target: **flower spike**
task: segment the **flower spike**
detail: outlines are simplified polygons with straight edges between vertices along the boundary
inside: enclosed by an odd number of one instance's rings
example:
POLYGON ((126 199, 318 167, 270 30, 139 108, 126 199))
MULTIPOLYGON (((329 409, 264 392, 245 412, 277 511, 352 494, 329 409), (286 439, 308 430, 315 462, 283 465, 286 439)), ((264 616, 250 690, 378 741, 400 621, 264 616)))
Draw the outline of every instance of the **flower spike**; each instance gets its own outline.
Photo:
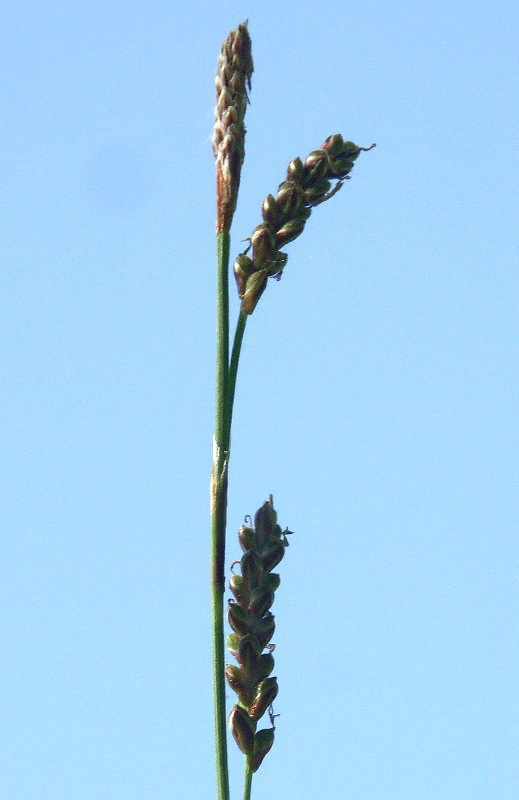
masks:
POLYGON ((251 42, 246 21, 230 32, 223 44, 218 61, 215 83, 216 91, 215 123, 212 141, 217 171, 217 234, 230 229, 237 201, 241 170, 245 153, 244 145, 245 135, 244 117, 248 100, 247 88, 250 89, 253 66, 251 51, 251 42))
POLYGON ((229 718, 229 724, 233 735, 239 747, 248 758, 253 772, 257 770, 274 741, 274 730, 272 704, 278 692, 277 678, 270 676, 274 668, 273 647, 270 641, 275 629, 274 617, 270 610, 274 600, 274 593, 280 582, 279 575, 271 571, 282 559, 288 543, 285 535, 291 531, 282 531, 278 523, 271 496, 256 513, 253 527, 244 524, 240 529, 239 540, 244 553, 241 559, 241 576, 233 575, 229 584, 235 599, 229 603, 228 620, 234 632, 228 639, 228 647, 240 665, 226 665, 227 684, 238 694, 238 703, 234 706, 229 718), (256 724, 268 709, 272 728, 256 731, 256 724))
POLYGON ((372 149, 375 145, 366 148, 360 147, 351 142, 345 142, 340 134, 334 134, 326 139, 321 148, 310 153, 304 164, 298 157, 288 165, 286 180, 279 185, 276 197, 270 194, 265 198, 262 208, 263 222, 255 228, 250 240, 251 246, 243 253, 238 256, 234 264, 234 273, 241 302, 241 312, 251 315, 266 287, 269 277, 280 278, 288 257, 280 249, 298 237, 303 231, 312 209, 337 193, 349 175, 360 152, 372 149), (252 257, 246 254, 252 246, 252 257), (331 181, 337 181, 333 189, 331 181))

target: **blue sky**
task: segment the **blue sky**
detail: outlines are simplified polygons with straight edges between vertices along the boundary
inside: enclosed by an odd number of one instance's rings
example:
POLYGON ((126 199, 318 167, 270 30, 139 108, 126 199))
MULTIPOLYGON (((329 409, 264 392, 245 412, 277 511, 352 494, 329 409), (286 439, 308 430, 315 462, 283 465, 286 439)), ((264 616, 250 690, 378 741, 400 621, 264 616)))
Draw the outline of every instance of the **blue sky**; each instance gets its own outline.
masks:
MULTIPOLYGON (((211 148, 215 66, 221 43, 229 30, 248 17, 255 61, 241 194, 233 230, 233 256, 260 220, 261 200, 282 181, 288 161, 316 149, 331 132, 377 149, 361 155, 343 191, 313 213, 303 236, 288 246, 289 260, 280 284, 271 282, 247 328, 237 394, 230 482, 228 565, 238 556, 237 527, 273 493, 281 524, 293 530, 276 599, 276 672, 280 687, 275 746, 254 779, 254 800, 347 797, 351 800, 511 800, 517 796, 518 692, 517 161, 517 5, 510 3, 323 3, 99 3, 87 1, 6 4, 1 14, 0 284, 1 442, 1 718, 0 795, 7 800, 210 800, 214 793, 210 664, 208 494, 214 397, 214 169, 211 148)), ((241 797, 242 757, 230 742, 232 797, 241 797)))

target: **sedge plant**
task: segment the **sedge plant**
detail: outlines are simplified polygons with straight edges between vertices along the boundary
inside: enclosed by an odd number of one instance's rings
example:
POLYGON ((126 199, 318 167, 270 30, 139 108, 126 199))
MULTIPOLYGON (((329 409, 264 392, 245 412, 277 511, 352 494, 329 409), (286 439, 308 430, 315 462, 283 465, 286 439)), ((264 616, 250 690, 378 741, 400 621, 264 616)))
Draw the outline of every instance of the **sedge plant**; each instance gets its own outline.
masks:
POLYGON ((237 663, 225 664, 224 616, 226 519, 231 426, 240 351, 248 317, 253 313, 271 278, 280 279, 289 257, 282 249, 302 233, 313 209, 336 194, 349 175, 359 154, 376 146, 360 147, 336 134, 327 137, 319 149, 312 151, 304 161, 298 157, 291 161, 276 193, 267 195, 261 208, 261 219, 248 240, 248 247, 234 259, 233 270, 240 306, 231 350, 229 330, 229 286, 230 232, 238 196, 241 169, 245 154, 245 117, 253 67, 248 27, 245 21, 225 38, 217 64, 215 123, 212 142, 216 165, 217 214, 216 222, 217 270, 216 316, 216 401, 211 484, 211 550, 213 668, 216 763, 218 800, 230 800, 227 752, 227 723, 245 759, 244 800, 250 800, 252 777, 273 745, 275 729, 273 703, 278 691, 277 678, 272 676, 274 665, 272 638, 276 624, 271 609, 280 579, 274 570, 284 556, 289 531, 280 529, 271 495, 256 513, 254 519, 247 518, 237 534, 243 555, 233 565, 229 586, 232 594, 226 616, 232 631, 227 640, 228 650, 237 663), (227 720, 225 700, 226 682, 236 692, 237 700, 227 720), (269 727, 257 729, 258 723, 267 714, 269 727))

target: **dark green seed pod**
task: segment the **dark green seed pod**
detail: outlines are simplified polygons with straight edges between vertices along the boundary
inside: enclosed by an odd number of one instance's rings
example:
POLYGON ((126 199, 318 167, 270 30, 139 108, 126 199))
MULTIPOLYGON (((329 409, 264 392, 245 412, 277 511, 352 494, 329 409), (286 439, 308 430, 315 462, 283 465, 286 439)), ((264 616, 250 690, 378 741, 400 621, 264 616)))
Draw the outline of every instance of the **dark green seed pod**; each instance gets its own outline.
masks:
POLYGON ((253 251, 253 260, 254 264, 257 269, 270 259, 275 249, 275 237, 266 223, 263 223, 256 227, 252 235, 251 240, 253 251))
POLYGON ((250 598, 250 594, 248 586, 243 577, 239 575, 233 574, 230 579, 229 586, 237 602, 244 607, 248 606, 250 598))
POLYGON ((323 144, 321 149, 325 150, 333 158, 338 156, 344 152, 344 146, 345 144, 343 138, 340 134, 335 134, 328 137, 323 144))
POLYGON ((262 656, 261 655, 264 646, 254 634, 248 634, 241 637, 235 653, 233 654, 242 666, 246 673, 255 671, 256 667, 262 656))
POLYGON ((343 149, 340 155, 341 158, 348 158, 353 161, 357 158, 361 151, 361 148, 353 142, 348 141, 343 143, 343 149))
POLYGON ((268 264, 268 277, 275 277, 279 280, 282 274, 284 268, 286 264, 288 257, 285 253, 281 252, 276 252, 271 260, 268 264))
POLYGON ((279 588, 280 584, 280 575, 277 573, 270 573, 264 575, 263 580, 263 585, 267 588, 274 592, 279 588))
POLYGON ((274 668, 275 664, 273 655, 269 652, 261 655, 258 660, 255 670, 255 676, 260 680, 267 678, 272 672, 274 668))
POLYGON ((233 270, 235 278, 237 284, 238 292, 241 297, 245 291, 247 278, 256 270, 251 259, 244 254, 240 254, 236 259, 233 266, 233 270))
POLYGON ((283 225, 277 232, 275 241, 277 250, 298 237, 304 229, 305 225, 305 220, 298 218, 294 218, 283 225))
POLYGON ((304 169, 302 161, 298 156, 295 159, 291 161, 288 167, 287 172, 287 180, 294 181, 299 184, 302 180, 304 172, 304 169))
POLYGON ((324 179, 319 181, 305 189, 304 196, 304 202, 311 206, 314 202, 322 197, 329 191, 331 187, 331 183, 327 180, 324 179))
POLYGON ((263 760, 272 747, 274 740, 274 731, 273 727, 268 729, 262 729, 255 734, 254 741, 254 748, 252 757, 250 762, 253 773, 257 771, 263 760))
POLYGON ((257 689, 257 691, 253 701, 248 710, 249 716, 256 721, 260 719, 271 704, 272 704, 278 693, 278 689, 277 678, 273 677, 269 677, 261 681, 257 689))
POLYGON ((246 290, 242 298, 241 309, 242 312, 248 314, 252 314, 260 298, 266 287, 268 278, 268 273, 266 269, 262 269, 249 277, 246 286, 246 290))
POLYGON ((264 571, 263 563, 261 557, 253 550, 248 550, 242 557, 240 562, 242 575, 246 581, 250 583, 250 585, 257 585, 264 571))
POLYGON ((348 157, 340 158, 333 161, 331 165, 331 169, 335 177, 342 179, 353 169, 354 163, 352 159, 348 157))
POLYGON ((270 571, 278 565, 285 555, 285 545, 279 542, 275 542, 267 548, 263 555, 263 565, 266 570, 270 571))
POLYGON ((269 194, 265 199, 263 203, 262 210, 263 221, 274 228, 277 226, 279 215, 278 207, 277 206, 276 201, 272 194, 269 194))
POLYGON ((300 205, 302 200, 302 195, 300 186, 293 181, 284 181, 279 187, 276 199, 276 203, 279 210, 279 215, 282 220, 286 220, 291 219, 300 205))
POLYGON ((230 601, 227 613, 228 622, 234 631, 242 635, 246 634, 248 631, 250 622, 248 612, 237 603, 230 601))
POLYGON ((234 632, 228 635, 226 642, 227 648, 236 659, 238 655, 238 649, 242 638, 239 634, 234 632))
POLYGON ((253 698, 253 694, 244 676, 242 669, 234 665, 227 665, 225 669, 226 678, 229 685, 238 695, 240 700, 245 706, 249 706, 253 698))
POLYGON ((268 589, 264 588, 253 589, 251 593, 249 605, 249 613, 256 614, 262 615, 270 609, 274 601, 274 593, 268 589))
POLYGON ((263 618, 254 620, 252 628, 252 632, 257 638, 263 649, 271 640, 275 630, 275 623, 273 614, 271 612, 267 612, 263 618))
POLYGON ((296 212, 294 218, 297 219, 301 219, 305 221, 311 216, 312 210, 310 207, 302 205, 296 212))
POLYGON ((232 710, 229 717, 229 725, 233 736, 239 748, 245 755, 249 756, 253 754, 254 744, 255 724, 248 715, 246 711, 239 705, 235 705, 232 710))
POLYGON ((322 180, 327 175, 329 167, 329 162, 327 152, 321 149, 313 151, 310 153, 305 162, 305 169, 304 173, 303 184, 305 187, 314 181, 322 180))
POLYGON ((264 548, 269 542, 277 522, 277 515, 270 499, 256 512, 254 520, 255 536, 256 547, 259 552, 262 552, 264 548))
POLYGON ((255 532, 253 528, 249 526, 242 525, 239 530, 238 537, 242 550, 245 552, 253 547, 254 540, 255 536, 255 532))

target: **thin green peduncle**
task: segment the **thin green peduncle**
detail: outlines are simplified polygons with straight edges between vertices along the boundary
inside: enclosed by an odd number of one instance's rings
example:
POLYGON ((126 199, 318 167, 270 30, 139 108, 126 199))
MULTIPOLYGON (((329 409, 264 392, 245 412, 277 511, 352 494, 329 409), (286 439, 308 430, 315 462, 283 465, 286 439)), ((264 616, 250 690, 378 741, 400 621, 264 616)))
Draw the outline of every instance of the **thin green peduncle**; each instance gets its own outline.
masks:
POLYGON ((232 421, 235 394, 237 374, 243 337, 248 315, 242 312, 240 312, 237 322, 234 339, 229 370, 227 396, 227 426, 229 441, 230 443, 230 436, 232 421))
POLYGON ((247 757, 245 767, 245 774, 244 791, 243 800, 250 800, 251 796, 251 791, 253 771, 250 762, 247 757))

